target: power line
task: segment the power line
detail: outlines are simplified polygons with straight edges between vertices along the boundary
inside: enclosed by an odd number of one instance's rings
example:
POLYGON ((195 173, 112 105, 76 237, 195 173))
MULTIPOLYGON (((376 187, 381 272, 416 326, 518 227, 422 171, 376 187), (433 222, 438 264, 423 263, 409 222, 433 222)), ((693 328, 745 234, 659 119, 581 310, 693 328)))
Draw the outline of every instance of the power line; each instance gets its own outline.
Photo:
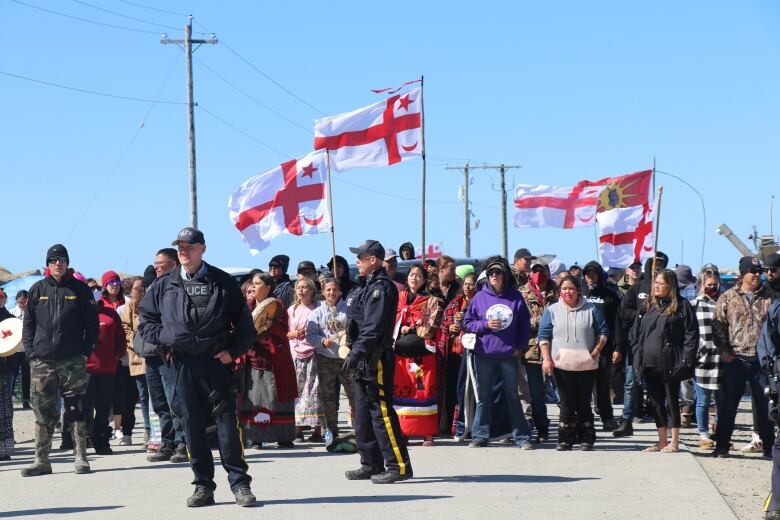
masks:
POLYGON ((124 100, 150 103, 174 105, 181 105, 185 104, 184 102, 168 101, 162 101, 154 99, 141 98, 137 97, 120 95, 96 91, 69 86, 19 75, 0 70, 0 74, 7 76, 32 82, 54 87, 78 92, 88 94, 124 100))
POLYGON ((85 6, 101 11, 117 16, 135 21, 144 23, 172 30, 179 30, 175 27, 161 24, 143 19, 130 16, 89 3, 82 0, 72 0, 72 1, 85 6))
POLYGON ((142 8, 167 14, 175 15, 185 17, 189 14, 176 12, 158 8, 145 5, 139 3, 133 2, 126 0, 116 0, 126 4, 131 5, 142 8))
MULTIPOLYGON (((118 159, 108 173, 98 188, 90 201, 76 220, 70 231, 66 237, 66 241, 71 236, 97 199, 130 150, 141 131, 145 126, 146 121, 155 106, 160 102, 153 99, 138 127, 134 133, 118 159)), ((178 62, 180 57, 178 53, 174 62, 157 92, 156 97, 159 98, 178 62)))
POLYGON ((267 149, 287 159, 293 158, 295 156, 282 152, 275 148, 247 133, 231 123, 213 113, 206 109, 201 105, 197 103, 196 107, 208 115, 224 124, 228 127, 267 149))
POLYGON ((312 128, 307 128, 282 114, 259 100, 236 85, 199 59, 195 58, 195 59, 200 65, 243 95, 252 101, 278 117, 284 120, 307 133, 312 134, 312 128))
POLYGON ((155 31, 145 30, 128 27, 105 23, 71 15, 23 2, 19 0, 10 0, 11 2, 30 8, 67 18, 79 21, 116 29, 148 34, 152 34, 159 35, 159 31, 155 31))

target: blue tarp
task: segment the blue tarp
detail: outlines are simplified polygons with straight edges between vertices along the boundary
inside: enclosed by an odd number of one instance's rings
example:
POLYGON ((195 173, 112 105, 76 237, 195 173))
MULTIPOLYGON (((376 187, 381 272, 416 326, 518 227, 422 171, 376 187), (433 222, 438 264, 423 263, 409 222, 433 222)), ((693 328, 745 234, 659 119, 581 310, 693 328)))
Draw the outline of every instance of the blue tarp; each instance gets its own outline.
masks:
POLYGON ((8 301, 6 305, 6 309, 10 310, 16 306, 16 294, 21 290, 29 290, 34 283, 45 278, 40 275, 30 275, 15 279, 1 286, 4 289, 8 296, 8 301))

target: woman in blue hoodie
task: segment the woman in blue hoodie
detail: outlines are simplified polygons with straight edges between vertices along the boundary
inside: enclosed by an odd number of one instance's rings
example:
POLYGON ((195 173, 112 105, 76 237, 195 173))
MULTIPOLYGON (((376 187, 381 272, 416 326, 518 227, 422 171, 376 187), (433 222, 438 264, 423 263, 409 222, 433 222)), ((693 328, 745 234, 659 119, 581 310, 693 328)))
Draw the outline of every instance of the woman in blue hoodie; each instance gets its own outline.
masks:
POLYGON ((527 349, 530 329, 530 314, 525 302, 519 291, 514 286, 514 279, 505 260, 497 256, 486 260, 487 282, 473 298, 464 316, 463 328, 476 336, 474 350, 477 390, 477 400, 472 437, 471 447, 485 447, 488 443, 491 417, 492 389, 495 380, 501 379, 509 410, 513 440, 520 449, 533 449, 530 440, 530 429, 523 413, 518 394, 518 368, 519 356, 527 349))

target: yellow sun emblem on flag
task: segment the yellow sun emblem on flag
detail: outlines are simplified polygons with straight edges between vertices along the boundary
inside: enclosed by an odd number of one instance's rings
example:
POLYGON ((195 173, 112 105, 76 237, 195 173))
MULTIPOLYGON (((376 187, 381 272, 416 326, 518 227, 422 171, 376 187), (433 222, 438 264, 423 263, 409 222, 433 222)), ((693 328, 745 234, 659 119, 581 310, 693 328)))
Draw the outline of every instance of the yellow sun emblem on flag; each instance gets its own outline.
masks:
POLYGON ((625 192, 623 187, 616 183, 609 183, 602 191, 599 196, 598 211, 607 211, 615 208, 624 207, 625 192))

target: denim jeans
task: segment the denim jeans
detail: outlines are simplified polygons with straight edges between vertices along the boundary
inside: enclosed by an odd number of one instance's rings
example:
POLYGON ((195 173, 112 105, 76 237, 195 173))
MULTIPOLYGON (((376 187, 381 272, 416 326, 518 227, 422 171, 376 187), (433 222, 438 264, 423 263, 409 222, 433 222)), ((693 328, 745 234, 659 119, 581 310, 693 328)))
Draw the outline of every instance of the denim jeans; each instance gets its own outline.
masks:
POLYGON ((707 434, 709 430, 709 408, 714 397, 717 403, 716 391, 703 388, 694 380, 694 386, 696 398, 696 407, 695 411, 696 415, 698 433, 707 434))
POLYGON ((546 404, 546 388, 541 366, 540 364, 527 363, 526 366, 526 372, 530 393, 533 420, 538 435, 545 437, 549 436, 549 419, 547 415, 546 404))
POLYGON ((475 359, 477 391, 477 400, 472 437, 476 439, 488 440, 490 436, 490 426, 493 384, 499 377, 503 384, 504 395, 508 404, 513 440, 518 445, 530 439, 530 431, 521 406, 518 391, 518 358, 514 357, 507 359, 495 359, 477 355, 475 359))
POLYGON ((159 418, 161 431, 162 444, 172 448, 186 442, 180 417, 174 412, 179 408, 169 401, 174 392, 172 372, 170 366, 163 362, 161 358, 155 356, 146 358, 146 378, 153 409, 159 418))
POLYGON ((636 380, 634 376, 634 369, 632 364, 627 358, 626 363, 626 375, 624 389, 624 401, 622 415, 623 420, 630 421, 634 419, 641 395, 641 387, 639 381, 636 380))
POLYGON ((144 374, 140 376, 133 376, 132 378, 135 382, 137 389, 144 422, 144 427, 147 431, 151 429, 149 414, 149 396, 148 383, 144 374))
POLYGON ((716 448, 724 451, 728 450, 734 428, 736 415, 740 401, 745 391, 746 382, 750 385, 758 426, 759 435, 764 445, 765 453, 771 453, 771 447, 774 443, 773 429, 769 419, 767 398, 764 394, 767 378, 757 359, 747 359, 738 357, 730 363, 723 363, 722 384, 722 395, 718 410, 717 441, 716 448))

